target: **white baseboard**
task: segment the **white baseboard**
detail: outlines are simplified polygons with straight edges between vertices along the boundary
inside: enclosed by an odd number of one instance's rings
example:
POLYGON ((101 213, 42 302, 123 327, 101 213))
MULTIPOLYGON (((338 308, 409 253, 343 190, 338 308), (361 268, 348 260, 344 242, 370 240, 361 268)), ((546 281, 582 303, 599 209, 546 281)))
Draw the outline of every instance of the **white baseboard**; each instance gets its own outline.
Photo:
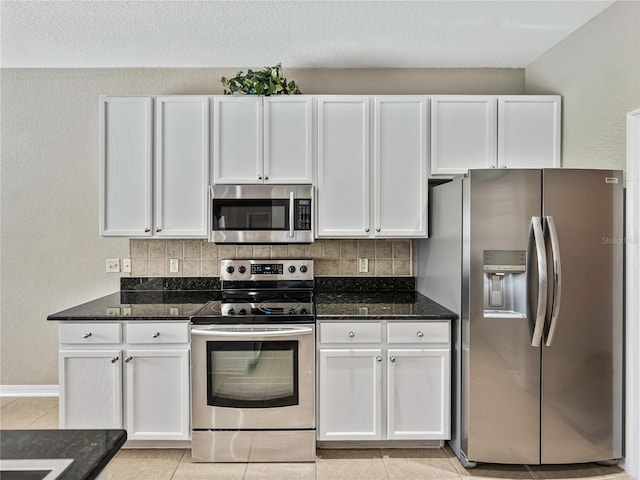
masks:
POLYGON ((59 397, 59 385, 0 385, 0 397, 59 397))

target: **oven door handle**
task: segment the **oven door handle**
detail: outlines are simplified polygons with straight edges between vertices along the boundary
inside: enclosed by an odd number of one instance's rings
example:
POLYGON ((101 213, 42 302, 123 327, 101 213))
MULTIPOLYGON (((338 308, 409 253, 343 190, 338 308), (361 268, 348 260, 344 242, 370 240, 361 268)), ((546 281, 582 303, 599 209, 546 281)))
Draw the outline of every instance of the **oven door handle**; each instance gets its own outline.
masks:
POLYGON ((208 328, 206 329, 194 328, 190 331, 192 335, 212 336, 237 337, 245 337, 249 336, 256 337, 279 337, 295 335, 305 335, 314 333, 312 327, 290 327, 288 328, 274 328, 270 330, 262 331, 257 331, 249 329, 244 330, 238 329, 208 328))

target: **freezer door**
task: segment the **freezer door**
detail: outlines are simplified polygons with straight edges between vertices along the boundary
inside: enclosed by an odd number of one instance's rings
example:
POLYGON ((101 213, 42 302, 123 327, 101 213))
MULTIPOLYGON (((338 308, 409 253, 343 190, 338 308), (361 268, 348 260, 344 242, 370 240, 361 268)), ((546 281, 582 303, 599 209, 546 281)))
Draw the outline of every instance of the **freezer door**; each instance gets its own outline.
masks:
POLYGON ((463 213, 465 230, 463 241, 464 271, 463 275, 462 344, 462 370, 461 447, 468 460, 482 462, 521 464, 539 464, 540 406, 540 347, 531 347, 533 320, 524 305, 527 301, 525 279, 530 276, 533 284, 538 272, 527 266, 527 272, 508 274, 513 278, 494 279, 504 284, 504 307, 494 307, 486 304, 499 304, 502 300, 488 298, 486 287, 492 277, 483 270, 484 253, 501 252, 528 251, 527 257, 532 257, 529 239, 531 218, 541 216, 541 170, 499 170, 471 170, 468 178, 469 188, 465 190, 463 213))
MULTIPOLYGON (((561 269, 561 299, 553 339, 547 334, 542 351, 542 395, 541 462, 547 464, 579 463, 621 458, 622 426, 622 370, 623 206, 623 179, 620 171, 550 169, 543 171, 543 211, 545 216, 552 217, 557 231, 561 269)), ((550 297, 548 318, 554 302, 550 297)))

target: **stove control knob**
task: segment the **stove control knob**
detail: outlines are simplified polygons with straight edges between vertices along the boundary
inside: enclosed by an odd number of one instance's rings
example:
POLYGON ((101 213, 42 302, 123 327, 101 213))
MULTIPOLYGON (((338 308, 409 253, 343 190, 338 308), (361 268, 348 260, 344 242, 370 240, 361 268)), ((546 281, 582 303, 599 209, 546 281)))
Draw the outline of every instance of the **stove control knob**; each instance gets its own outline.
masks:
POLYGON ((234 271, 235 270, 233 266, 229 266, 226 269, 226 271, 228 274, 232 274, 234 271))
POLYGON ((241 266, 238 268, 238 272, 241 274, 244 274, 246 272, 246 268, 245 266, 241 266))
POLYGON ((303 265, 299 267, 300 271, 300 272, 305 273, 306 273, 308 269, 307 266, 303 265))
POLYGON ((305 308, 301 308, 299 312, 300 315, 306 315, 308 312, 305 308))
POLYGON ((296 271, 296 267, 292 265, 288 267, 288 271, 291 273, 294 273, 296 271))
POLYGON ((246 315, 247 313, 246 309, 242 308, 239 312, 239 315, 246 315))
POLYGON ((232 308, 228 310, 227 313, 229 315, 235 315, 235 310, 232 308))

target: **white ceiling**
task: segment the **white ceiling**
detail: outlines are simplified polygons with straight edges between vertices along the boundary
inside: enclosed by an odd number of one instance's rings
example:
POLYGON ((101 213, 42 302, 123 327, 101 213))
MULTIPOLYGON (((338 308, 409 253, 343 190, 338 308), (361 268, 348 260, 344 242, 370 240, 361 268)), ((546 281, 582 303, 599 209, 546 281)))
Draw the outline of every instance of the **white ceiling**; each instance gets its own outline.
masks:
POLYGON ((612 4, 611 0, 419 1, 134 1, 9 1, 1 0, 0 66, 7 67, 261 67, 281 62, 284 67, 525 67, 612 4))

